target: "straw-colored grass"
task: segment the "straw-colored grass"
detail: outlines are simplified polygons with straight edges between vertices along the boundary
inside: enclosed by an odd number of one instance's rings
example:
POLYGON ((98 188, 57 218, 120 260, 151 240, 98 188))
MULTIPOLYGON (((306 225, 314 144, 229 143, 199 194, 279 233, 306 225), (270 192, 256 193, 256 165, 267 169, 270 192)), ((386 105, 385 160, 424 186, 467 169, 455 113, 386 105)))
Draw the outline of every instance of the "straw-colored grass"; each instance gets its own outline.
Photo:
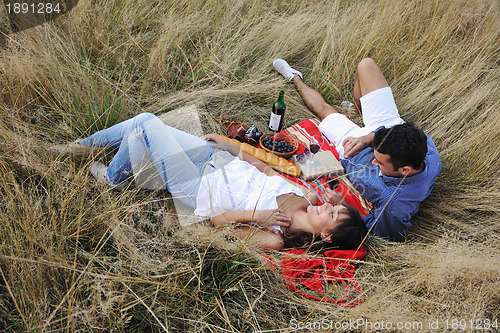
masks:
MULTIPOLYGON (((407 324, 408 330, 430 331, 437 320, 441 331, 447 324, 479 324, 500 319, 499 200, 500 60, 500 9, 496 0, 351 1, 261 0, 92 1, 81 0, 71 12, 54 21, 16 34, 10 30, 4 9, 0 13, 0 327, 5 331, 94 331, 161 332, 292 331, 294 320, 311 324, 323 320, 339 323, 364 319, 374 325, 382 321, 407 324), (204 225, 181 229, 167 193, 131 189, 118 193, 95 182, 87 170, 92 159, 109 159, 104 154, 75 159, 47 152, 46 147, 76 139, 145 111, 158 114, 194 102, 201 110, 206 132, 219 130, 212 117, 227 115, 265 128, 272 103, 280 89, 286 89, 287 125, 311 117, 296 90, 274 71, 271 64, 274 57, 283 57, 305 74, 305 80, 335 106, 351 96, 358 61, 369 56, 380 65, 388 79, 403 117, 420 125, 436 141, 444 167, 431 196, 422 204, 406 243, 394 244, 371 238, 366 263, 359 266, 356 277, 366 295, 365 303, 350 309, 307 300, 287 290, 278 274, 261 262, 259 254, 241 242, 227 242, 221 232, 204 225)), ((359 326, 358 331, 373 331, 377 327, 359 326)))

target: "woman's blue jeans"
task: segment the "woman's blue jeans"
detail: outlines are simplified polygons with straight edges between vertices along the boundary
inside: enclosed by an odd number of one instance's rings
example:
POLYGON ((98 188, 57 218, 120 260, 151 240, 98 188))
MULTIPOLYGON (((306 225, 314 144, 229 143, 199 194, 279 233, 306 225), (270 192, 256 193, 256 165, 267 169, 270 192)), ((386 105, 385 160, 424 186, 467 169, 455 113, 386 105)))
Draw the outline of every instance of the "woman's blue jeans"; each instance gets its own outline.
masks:
POLYGON ((165 184, 169 192, 176 198, 191 207, 196 207, 196 196, 205 164, 211 160, 214 151, 209 142, 166 125, 154 115, 149 113, 142 113, 135 117, 115 125, 107 129, 99 131, 84 139, 83 143, 88 146, 118 148, 118 151, 110 163, 107 170, 107 179, 116 185, 123 181, 133 174, 135 165, 139 163, 145 156, 149 157, 165 184))

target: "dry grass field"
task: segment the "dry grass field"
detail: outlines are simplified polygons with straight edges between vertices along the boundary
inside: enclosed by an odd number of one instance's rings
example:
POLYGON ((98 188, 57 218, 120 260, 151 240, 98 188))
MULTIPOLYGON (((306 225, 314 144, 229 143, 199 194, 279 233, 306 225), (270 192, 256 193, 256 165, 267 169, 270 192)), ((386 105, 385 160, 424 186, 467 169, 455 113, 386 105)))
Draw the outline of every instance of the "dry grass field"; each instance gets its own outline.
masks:
MULTIPOLYGON (((227 0, 137 0, 81 0, 71 12, 47 24, 16 33, 11 30, 3 6, 0 11, 0 328, 4 332, 278 332, 299 331, 309 323, 339 323, 361 320, 374 324, 392 323, 391 331, 443 331, 446 327, 471 332, 500 319, 500 174, 500 8, 497 0, 227 0), (241 242, 226 242, 224 235, 205 224, 180 229, 170 197, 166 193, 132 189, 118 193, 95 182, 87 168, 92 159, 107 160, 105 153, 73 159, 46 150, 54 144, 68 142, 143 112, 163 113, 194 102, 199 107, 206 131, 219 131, 214 116, 230 116, 265 128, 271 105, 281 88, 285 90, 287 125, 311 117, 296 90, 272 69, 272 58, 282 57, 304 73, 305 80, 334 106, 351 97, 357 62, 371 56, 384 70, 404 119, 416 122, 435 140, 444 166, 433 192, 413 219, 414 226, 405 243, 390 243, 371 237, 366 261, 357 268, 356 278, 367 297, 359 307, 347 308, 307 300, 287 290, 279 274, 261 262, 259 254, 241 242)), ((375 331, 377 327, 338 328, 321 326, 316 331, 375 331)))

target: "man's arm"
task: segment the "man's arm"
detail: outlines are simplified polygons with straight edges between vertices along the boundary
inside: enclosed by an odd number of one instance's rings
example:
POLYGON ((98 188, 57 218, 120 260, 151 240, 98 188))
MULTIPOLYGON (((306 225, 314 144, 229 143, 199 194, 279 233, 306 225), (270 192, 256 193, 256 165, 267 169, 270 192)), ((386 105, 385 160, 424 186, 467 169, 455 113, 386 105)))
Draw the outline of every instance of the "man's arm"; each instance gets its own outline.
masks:
POLYGON ((407 213, 402 216, 394 215, 390 208, 386 207, 380 207, 363 219, 369 231, 375 235, 392 241, 402 241, 406 233, 410 228, 412 226, 410 222, 411 214, 407 213))

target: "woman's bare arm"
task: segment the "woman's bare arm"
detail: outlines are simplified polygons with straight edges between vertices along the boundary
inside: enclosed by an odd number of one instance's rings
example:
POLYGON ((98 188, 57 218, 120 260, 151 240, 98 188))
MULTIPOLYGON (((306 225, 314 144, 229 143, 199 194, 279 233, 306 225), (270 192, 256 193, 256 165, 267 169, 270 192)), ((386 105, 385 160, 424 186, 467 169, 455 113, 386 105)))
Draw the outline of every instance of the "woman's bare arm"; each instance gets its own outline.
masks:
POLYGON ((318 199, 315 193, 308 188, 294 182, 287 178, 282 176, 281 174, 265 163, 258 159, 246 153, 240 151, 239 158, 251 164, 264 173, 268 176, 278 176, 283 178, 289 183, 294 186, 300 189, 302 192, 309 200, 313 205, 317 205, 318 199))
POLYGON ((260 171, 269 176, 280 175, 268 165, 260 160, 248 154, 241 151, 238 146, 232 143, 221 140, 220 138, 214 135, 209 134, 204 136, 203 135, 203 139, 210 141, 212 146, 213 147, 225 150, 242 160, 247 162, 256 167, 260 171))
POLYGON ((217 226, 234 223, 253 223, 258 225, 261 227, 265 227, 269 225, 274 225, 288 227, 290 224, 291 220, 288 216, 284 215, 281 211, 273 209, 267 209, 263 210, 248 210, 226 211, 222 212, 211 217, 211 221, 214 226, 217 226))
POLYGON ((270 210, 252 210, 230 211, 220 213, 210 218, 214 226, 218 226, 235 223, 239 225, 231 231, 232 235, 241 239, 255 246, 265 250, 280 250, 283 246, 283 240, 281 234, 276 230, 268 225, 290 226, 290 219, 276 210, 268 209, 270 210), (252 225, 244 225, 250 221, 260 226, 260 228, 252 225))
POLYGON ((254 166, 260 171, 268 176, 279 176, 281 177, 291 184, 299 188, 314 206, 318 204, 318 199, 315 193, 308 188, 304 186, 298 184, 294 182, 283 176, 267 164, 264 162, 248 154, 241 151, 238 146, 228 142, 226 142, 213 135, 205 135, 203 138, 212 142, 212 147, 223 149, 228 151, 234 156, 236 156, 242 160, 247 162, 254 166))
POLYGON ((281 250, 284 246, 283 238, 280 233, 275 230, 272 230, 276 232, 271 232, 266 229, 263 230, 252 227, 246 226, 242 226, 235 229, 232 233, 235 237, 237 237, 251 244, 264 250, 281 250))

